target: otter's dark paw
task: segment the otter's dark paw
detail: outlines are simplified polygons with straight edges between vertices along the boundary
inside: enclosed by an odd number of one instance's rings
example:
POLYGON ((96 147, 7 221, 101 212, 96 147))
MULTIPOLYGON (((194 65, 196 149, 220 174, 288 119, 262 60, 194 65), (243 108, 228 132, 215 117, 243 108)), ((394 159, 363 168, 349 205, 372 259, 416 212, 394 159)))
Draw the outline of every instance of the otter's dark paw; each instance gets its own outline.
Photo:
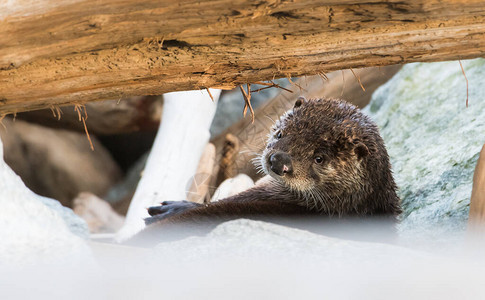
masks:
POLYGON ((148 208, 148 212, 151 217, 145 219, 145 224, 148 225, 153 223, 157 221, 163 220, 175 215, 179 214, 185 211, 202 205, 197 203, 184 200, 182 201, 166 201, 162 202, 160 206, 155 206, 148 208))

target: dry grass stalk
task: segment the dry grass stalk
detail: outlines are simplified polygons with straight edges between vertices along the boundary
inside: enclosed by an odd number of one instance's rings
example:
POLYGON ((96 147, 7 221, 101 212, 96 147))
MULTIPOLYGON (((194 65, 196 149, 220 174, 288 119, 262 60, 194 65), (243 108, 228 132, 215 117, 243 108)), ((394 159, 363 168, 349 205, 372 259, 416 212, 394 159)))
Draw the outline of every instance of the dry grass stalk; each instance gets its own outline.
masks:
POLYGON ((213 103, 214 101, 214 99, 209 89, 210 88, 206 88, 207 91, 212 101, 213 103))
POLYGON ((247 93, 244 89, 242 85, 240 86, 239 86, 244 98, 245 102, 245 104, 243 112, 243 116, 245 116, 247 112, 248 107, 251 113, 251 119, 253 124, 254 122, 254 111, 250 102, 251 96, 250 84, 247 84, 247 93))
POLYGON ((94 151, 94 147, 90 136, 87 128, 86 121, 88 117, 86 109, 87 108, 83 105, 76 104, 74 107, 74 109, 78 114, 79 121, 82 121, 85 132, 90 145, 91 150, 94 151), (84 108, 84 116, 82 116, 82 111, 84 108))
POLYGON ((357 76, 352 68, 350 68, 351 71, 355 77, 358 81, 363 91, 365 92, 365 89, 363 85, 359 76, 357 76))

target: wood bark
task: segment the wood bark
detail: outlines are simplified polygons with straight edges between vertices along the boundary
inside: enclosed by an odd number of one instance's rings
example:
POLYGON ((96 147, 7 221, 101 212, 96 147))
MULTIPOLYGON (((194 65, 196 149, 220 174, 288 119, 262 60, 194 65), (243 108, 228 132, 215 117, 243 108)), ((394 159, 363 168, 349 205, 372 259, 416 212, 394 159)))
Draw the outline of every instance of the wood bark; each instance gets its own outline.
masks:
POLYGON ((220 150, 220 157, 218 166, 216 168, 218 167, 218 171, 217 178, 215 178, 215 186, 218 187, 221 183, 227 179, 235 177, 238 173, 236 167, 236 159, 240 151, 239 143, 239 139, 231 133, 225 135, 222 142, 222 137, 218 135, 218 139, 220 150))
POLYGON ((202 154, 196 171, 192 179, 192 182, 189 189, 187 191, 187 195, 186 197, 187 201, 190 201, 202 204, 210 202, 210 192, 215 162, 216 150, 214 144, 208 143, 205 148, 202 154))
POLYGON ((236 86, 240 84, 282 77, 308 75, 335 70, 421 61, 436 61, 482 57, 485 52, 485 2, 481 0, 401 0, 397 1, 313 0, 280 1, 270 0, 181 0, 177 1, 125 0, 37 0, 33 9, 30 1, 5 1, 0 8, 0 115, 55 106, 136 95, 154 95, 173 91, 236 86))
POLYGON ((468 224, 469 230, 473 231, 477 231, 481 233, 485 233, 485 146, 483 146, 475 169, 473 180, 473 185, 471 199, 470 203, 469 220, 468 224))

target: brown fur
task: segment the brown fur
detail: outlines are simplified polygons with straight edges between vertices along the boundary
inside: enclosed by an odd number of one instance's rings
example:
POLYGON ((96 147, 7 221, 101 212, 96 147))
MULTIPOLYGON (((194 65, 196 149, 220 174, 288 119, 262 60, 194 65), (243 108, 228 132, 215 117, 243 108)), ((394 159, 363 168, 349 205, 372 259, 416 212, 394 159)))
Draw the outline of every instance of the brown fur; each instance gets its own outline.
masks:
POLYGON ((300 97, 292 110, 283 115, 273 128, 266 147, 260 159, 259 168, 268 175, 258 182, 255 187, 236 195, 208 205, 176 204, 177 209, 171 209, 171 203, 155 209, 152 218, 147 220, 148 232, 171 226, 167 224, 197 224, 204 223, 216 224, 229 220, 243 217, 257 219, 264 219, 270 217, 295 217, 307 215, 322 216, 381 216, 394 218, 401 212, 399 199, 396 193, 396 186, 393 179, 388 155, 376 125, 354 106, 342 100, 317 99, 309 101, 300 97), (271 170, 270 157, 276 153, 282 153, 291 159, 291 171, 280 176, 271 170))

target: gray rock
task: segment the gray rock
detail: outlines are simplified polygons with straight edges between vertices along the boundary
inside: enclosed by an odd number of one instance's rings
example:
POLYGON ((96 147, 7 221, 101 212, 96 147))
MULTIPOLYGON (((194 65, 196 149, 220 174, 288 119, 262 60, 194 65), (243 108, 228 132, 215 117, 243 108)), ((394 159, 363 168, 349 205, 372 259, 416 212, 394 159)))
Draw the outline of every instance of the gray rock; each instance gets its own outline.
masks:
POLYGON ((11 266, 23 266, 56 263, 66 265, 89 264, 93 263, 90 249, 81 237, 87 237, 87 227, 85 223, 68 209, 63 207, 56 201, 36 195, 26 187, 22 181, 3 160, 3 147, 0 140, 0 209, 1 213, 0 222, 0 268, 11 266))
POLYGON ((59 200, 64 206, 72 207, 72 200, 81 192, 87 191, 102 197, 121 177, 121 171, 107 150, 92 135, 95 151, 91 151, 89 143, 84 133, 73 132, 65 130, 48 128, 18 120, 14 122, 10 119, 4 119, 6 130, 0 129, 0 136, 3 142, 5 154, 4 158, 7 163, 22 179, 29 189, 40 195, 59 200))
POLYGON ((357 263, 374 265, 377 261, 376 257, 385 264, 397 257, 412 260, 426 257, 425 254, 400 247, 386 244, 354 241, 339 239, 316 234, 306 231, 265 222, 242 219, 226 222, 218 226, 206 236, 200 237, 190 237, 179 241, 159 244, 154 250, 155 261, 159 258, 170 258, 179 261, 206 261, 235 260, 242 259, 285 262, 298 261, 304 263, 319 263, 324 265, 347 264, 357 263))
POLYGON ((73 210, 62 205, 61 205, 59 201, 52 199, 46 197, 38 196, 38 199, 46 206, 50 209, 54 211, 61 217, 65 224, 69 229, 72 233, 84 239, 88 239, 90 233, 87 225, 85 221, 73 212, 73 210))
POLYGON ((407 65, 388 82, 375 92, 370 103, 365 110, 376 121, 379 126, 390 156, 404 211, 400 228, 403 238, 421 235, 424 241, 431 236, 436 237, 452 236, 462 238, 468 216, 474 168, 481 148, 485 141, 485 102, 482 98, 485 94, 485 59, 462 61, 469 83, 469 108, 466 107, 466 82, 458 61, 434 63, 417 63, 407 65))

